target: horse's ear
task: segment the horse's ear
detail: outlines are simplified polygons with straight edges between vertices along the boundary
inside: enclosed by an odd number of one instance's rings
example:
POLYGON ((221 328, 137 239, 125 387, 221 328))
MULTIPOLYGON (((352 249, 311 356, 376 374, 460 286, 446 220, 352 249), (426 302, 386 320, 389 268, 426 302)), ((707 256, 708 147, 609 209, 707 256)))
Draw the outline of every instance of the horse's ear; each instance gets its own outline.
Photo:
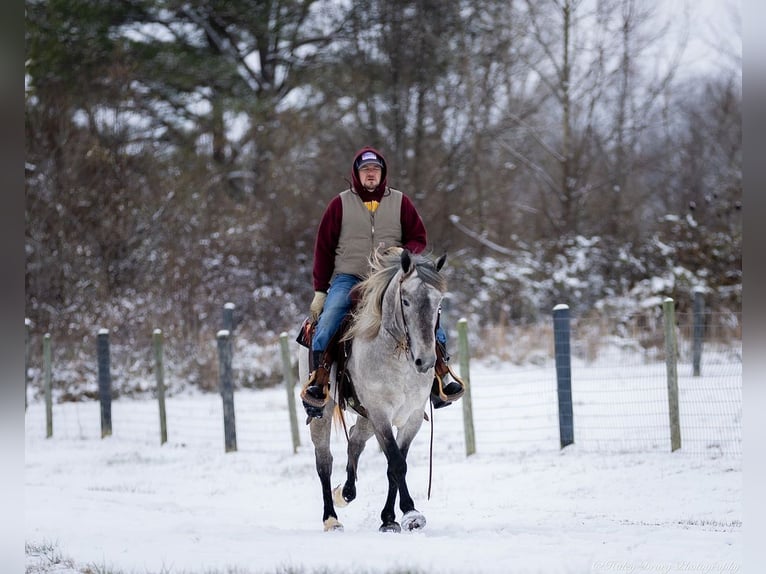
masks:
POLYGON ((408 249, 403 249, 400 256, 402 270, 405 275, 409 273, 411 269, 411 262, 412 264, 410 253, 408 249))
POLYGON ((437 272, 441 270, 444 265, 446 261, 446 253, 445 253, 439 257, 436 263, 436 268, 437 272))

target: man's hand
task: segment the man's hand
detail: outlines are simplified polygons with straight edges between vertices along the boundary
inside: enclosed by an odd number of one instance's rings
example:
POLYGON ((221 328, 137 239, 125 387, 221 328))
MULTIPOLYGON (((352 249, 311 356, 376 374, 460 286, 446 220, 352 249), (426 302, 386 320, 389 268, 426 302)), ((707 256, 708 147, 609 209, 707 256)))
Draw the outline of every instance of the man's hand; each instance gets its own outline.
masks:
POLYGON ((324 306, 325 301, 327 297, 326 293, 319 291, 315 291, 314 297, 310 306, 310 314, 313 321, 316 321, 321 313, 324 306))
POLYGON ((393 246, 386 247, 384 243, 381 242, 378 248, 383 255, 399 255, 403 252, 403 247, 393 246))

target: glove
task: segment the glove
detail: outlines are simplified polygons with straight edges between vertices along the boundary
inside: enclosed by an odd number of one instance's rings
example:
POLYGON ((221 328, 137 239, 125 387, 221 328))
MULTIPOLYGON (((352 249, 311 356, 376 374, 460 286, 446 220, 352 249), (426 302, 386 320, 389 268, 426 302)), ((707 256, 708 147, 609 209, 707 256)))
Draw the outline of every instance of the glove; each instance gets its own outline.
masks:
POLYGON ((315 291, 314 297, 310 306, 310 313, 312 320, 316 321, 321 313, 324 306, 325 301, 327 297, 326 293, 319 291, 315 291))

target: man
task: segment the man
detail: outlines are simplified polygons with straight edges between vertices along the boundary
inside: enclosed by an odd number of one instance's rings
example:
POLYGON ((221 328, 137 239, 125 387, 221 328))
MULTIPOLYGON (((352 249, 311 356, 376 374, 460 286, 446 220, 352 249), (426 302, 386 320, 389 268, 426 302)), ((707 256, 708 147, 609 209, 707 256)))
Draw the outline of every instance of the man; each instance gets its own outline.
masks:
MULTIPOLYGON (((329 374, 332 362, 325 352, 351 306, 350 291, 368 273, 370 256, 376 248, 400 247, 418 254, 425 249, 427 240, 425 227, 419 214, 409 198, 401 192, 387 186, 387 166, 383 155, 372 147, 365 147, 355 154, 351 172, 352 186, 333 198, 328 205, 320 222, 315 243, 313 274, 314 297, 310 307, 311 318, 318 319, 312 339, 310 358, 310 376, 300 395, 309 418, 320 417, 329 395, 329 374)), ((446 382, 446 336, 441 328, 437 332, 437 363, 431 400, 436 408, 446 406, 463 395, 464 387, 459 381, 446 382)))

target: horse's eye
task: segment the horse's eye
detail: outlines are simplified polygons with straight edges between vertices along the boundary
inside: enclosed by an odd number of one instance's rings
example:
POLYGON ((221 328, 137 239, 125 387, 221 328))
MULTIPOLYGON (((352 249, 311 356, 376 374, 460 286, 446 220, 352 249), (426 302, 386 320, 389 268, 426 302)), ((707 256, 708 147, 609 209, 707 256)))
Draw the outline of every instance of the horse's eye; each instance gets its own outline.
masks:
POLYGON ((410 302, 406 299, 402 299, 402 304, 406 307, 410 306, 410 302))

